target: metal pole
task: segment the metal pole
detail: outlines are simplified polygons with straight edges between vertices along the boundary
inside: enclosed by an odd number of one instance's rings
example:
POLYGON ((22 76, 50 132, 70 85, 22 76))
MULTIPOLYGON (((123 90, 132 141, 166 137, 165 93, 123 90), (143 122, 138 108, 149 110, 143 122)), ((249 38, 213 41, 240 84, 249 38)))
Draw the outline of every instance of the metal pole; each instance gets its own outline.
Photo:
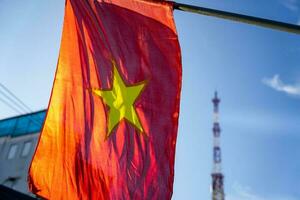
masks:
POLYGON ((170 1, 173 5, 173 9, 189 12, 195 13, 208 16, 211 16, 224 19, 235 21, 263 27, 283 31, 300 35, 300 26, 292 24, 281 22, 250 16, 239 14, 222 11, 213 9, 206 8, 190 5, 178 3, 170 1))

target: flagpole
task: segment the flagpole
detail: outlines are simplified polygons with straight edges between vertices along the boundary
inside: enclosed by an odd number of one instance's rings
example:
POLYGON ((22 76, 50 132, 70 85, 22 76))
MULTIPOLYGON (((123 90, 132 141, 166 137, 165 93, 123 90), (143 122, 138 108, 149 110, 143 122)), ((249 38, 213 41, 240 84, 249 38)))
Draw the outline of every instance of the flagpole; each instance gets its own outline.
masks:
POLYGON ((300 35, 300 26, 292 24, 281 22, 256 17, 239 14, 228 12, 212 9, 196 6, 179 3, 174 2, 170 1, 173 5, 174 9, 203 15, 216 17, 233 21, 245 23, 249 24, 263 27, 282 31, 291 33, 298 34, 300 35))

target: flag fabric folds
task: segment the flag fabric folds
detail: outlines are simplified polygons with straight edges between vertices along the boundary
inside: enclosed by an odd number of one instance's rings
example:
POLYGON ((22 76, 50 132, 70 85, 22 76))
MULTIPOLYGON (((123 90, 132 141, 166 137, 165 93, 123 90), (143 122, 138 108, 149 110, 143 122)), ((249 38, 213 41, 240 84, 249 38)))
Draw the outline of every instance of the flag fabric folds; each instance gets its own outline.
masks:
POLYGON ((173 187, 175 149, 178 124, 181 83, 181 54, 173 17, 173 9, 170 3, 162 1, 128 0, 66 0, 62 39, 57 69, 47 114, 38 144, 29 171, 29 187, 32 192, 46 199, 98 199, 102 200, 145 199, 153 199, 158 200, 171 199, 173 187))

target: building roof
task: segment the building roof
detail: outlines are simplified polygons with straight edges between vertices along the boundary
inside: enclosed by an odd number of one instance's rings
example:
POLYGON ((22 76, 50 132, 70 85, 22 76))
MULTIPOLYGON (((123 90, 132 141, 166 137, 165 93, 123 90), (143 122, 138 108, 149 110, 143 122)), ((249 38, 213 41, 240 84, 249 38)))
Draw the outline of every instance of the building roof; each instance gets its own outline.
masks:
POLYGON ((17 191, 7 187, 3 185, 0 185, 0 200, 29 200, 33 200, 38 199, 33 197, 32 197, 17 191))
POLYGON ((15 137, 23 135, 35 133, 40 132, 41 129, 45 118, 46 112, 46 110, 42 110, 40 111, 39 111, 27 114, 17 116, 0 120, 0 137, 7 136, 15 137))

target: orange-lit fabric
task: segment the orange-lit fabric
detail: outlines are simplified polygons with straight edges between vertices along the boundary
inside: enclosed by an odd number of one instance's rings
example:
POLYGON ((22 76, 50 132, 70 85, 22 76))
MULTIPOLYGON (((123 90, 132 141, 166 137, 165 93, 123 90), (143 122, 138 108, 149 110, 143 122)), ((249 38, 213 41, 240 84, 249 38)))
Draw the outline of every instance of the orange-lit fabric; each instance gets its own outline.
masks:
MULTIPOLYGON (((38 195, 47 199, 66 199, 129 200, 150 199, 158 200, 171 199, 173 187, 175 149, 178 123, 181 82, 181 57, 177 34, 174 26, 172 4, 160 1, 126 0, 66 0, 64 24, 59 59, 51 97, 45 122, 29 171, 29 186, 31 191, 38 195), (135 102, 127 107, 134 115, 135 125, 124 118, 119 121, 108 135, 108 124, 111 102, 105 102, 110 100, 110 96, 104 99, 104 91, 114 91, 113 81, 122 85, 118 88, 125 88, 145 82, 135 94, 135 102), (101 95, 94 95, 97 91, 101 95)), ((126 102, 126 95, 118 90, 121 101, 126 102)), ((130 113, 126 112, 124 116, 131 120, 130 113)), ((116 113, 119 107, 114 108, 116 113)))

